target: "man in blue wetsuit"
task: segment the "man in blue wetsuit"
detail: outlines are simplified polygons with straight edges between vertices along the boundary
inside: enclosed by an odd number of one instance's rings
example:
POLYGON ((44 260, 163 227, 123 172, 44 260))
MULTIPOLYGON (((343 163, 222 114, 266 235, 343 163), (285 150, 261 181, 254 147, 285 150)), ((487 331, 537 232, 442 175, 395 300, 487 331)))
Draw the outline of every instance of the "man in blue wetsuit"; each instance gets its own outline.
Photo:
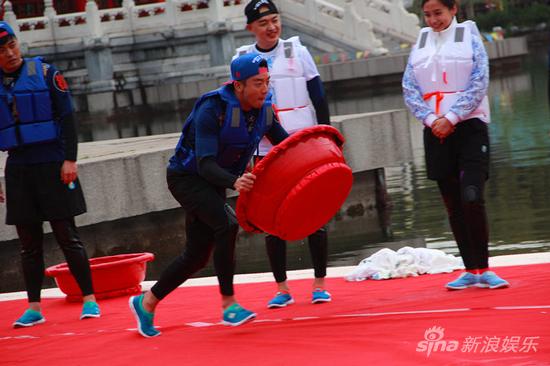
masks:
POLYGON ((23 272, 30 307, 15 322, 13 327, 28 327, 46 321, 41 312, 40 295, 44 276, 43 239, 43 221, 49 221, 54 235, 64 254, 70 269, 82 292, 84 304, 80 318, 100 317, 99 307, 95 301, 88 256, 78 235, 73 216, 84 213, 86 209, 83 193, 77 177, 77 138, 71 98, 67 83, 59 71, 39 58, 22 58, 18 41, 12 28, 5 22, 0 22, 0 150, 9 152, 5 169, 6 189, 5 197, 0 185, 0 202, 6 201, 7 209, 6 224, 15 225, 21 244, 21 257, 23 272))
POLYGON ((130 298, 130 307, 137 320, 139 333, 147 338, 161 334, 153 325, 154 311, 158 303, 196 272, 205 266, 212 252, 222 300, 223 324, 236 326, 254 318, 256 314, 241 307, 236 301, 233 288, 234 254, 238 223, 232 210, 225 202, 225 190, 229 188, 242 192, 248 191, 254 186, 255 175, 244 172, 263 135, 276 145, 288 136, 286 132, 277 121, 272 109, 269 91, 269 74, 266 60, 259 55, 250 53, 237 58, 231 64, 232 83, 223 86, 200 97, 186 121, 180 138, 167 170, 168 189, 186 211, 186 232, 187 242, 184 252, 165 269, 157 283, 146 293, 130 298))

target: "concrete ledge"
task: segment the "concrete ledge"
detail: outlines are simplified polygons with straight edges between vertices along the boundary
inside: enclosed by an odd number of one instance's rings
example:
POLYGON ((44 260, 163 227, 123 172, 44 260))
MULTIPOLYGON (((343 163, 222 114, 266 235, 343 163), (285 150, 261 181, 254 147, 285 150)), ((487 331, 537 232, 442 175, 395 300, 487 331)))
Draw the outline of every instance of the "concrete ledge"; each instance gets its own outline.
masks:
MULTIPOLYGON (((404 73, 409 54, 407 53, 394 54, 385 56, 372 57, 370 58, 323 65, 318 66, 321 77, 324 82, 332 82, 370 77, 375 77, 391 75, 404 73)), ((516 37, 490 43, 484 43, 490 60, 495 61, 512 57, 522 56, 528 53, 527 45, 527 41, 525 37, 516 37)))
POLYGON ((509 38, 502 41, 498 41, 491 43, 487 43, 485 44, 488 55, 490 60, 506 58, 519 56, 524 55, 528 53, 527 41, 526 37, 516 37, 514 38, 509 38))
MULTIPOLYGON (((165 168, 179 138, 179 133, 85 143, 79 144, 79 177, 84 190, 89 212, 76 218, 77 224, 82 226, 171 209, 179 206, 166 187, 165 168)), ((412 160, 412 153, 410 131, 407 113, 403 110, 371 113, 334 117, 334 126, 342 132, 347 142, 344 150, 348 163, 354 172, 374 169, 386 166, 393 166, 412 160)), ((16 233, 12 226, 0 225, 0 242, 17 238, 16 233)), ((5 205, 0 205, 0 217, 5 217, 5 205)), ((4 173, 2 167, 0 177, 3 181, 4 173)), ((5 153, 0 162, 4 166, 5 153)), ((230 196, 236 196, 232 190, 230 196)))
MULTIPOLYGON (((173 198, 166 187, 165 176, 165 168, 179 137, 179 133, 173 134, 84 143, 79 144, 79 176, 84 192, 88 208, 88 212, 76 218, 77 225, 81 226, 133 216, 155 211, 159 211, 177 207, 178 203, 173 198)), ((0 241, 5 241, 17 238, 14 226, 0 225, 0 241)), ((6 154, 2 153, 1 162, 2 169, 0 175, 4 188, 4 162, 6 154)), ((0 207, 0 217, 4 218, 6 208, 3 203, 0 207)), ((49 232, 49 224, 44 228, 49 232)))
POLYGON ((411 131, 408 120, 408 113, 404 110, 394 110, 390 111, 358 114, 353 115, 337 116, 333 118, 333 126, 340 130, 346 139, 344 150, 347 161, 354 173, 357 172, 398 165, 413 160, 411 131))

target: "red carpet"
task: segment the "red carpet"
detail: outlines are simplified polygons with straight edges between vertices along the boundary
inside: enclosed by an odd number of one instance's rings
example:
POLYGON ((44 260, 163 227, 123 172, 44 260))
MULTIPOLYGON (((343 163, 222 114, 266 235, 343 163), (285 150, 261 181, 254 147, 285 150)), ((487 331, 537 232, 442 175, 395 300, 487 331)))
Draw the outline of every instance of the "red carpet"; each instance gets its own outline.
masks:
POLYGON ((43 309, 47 323, 24 329, 11 329, 11 322, 17 318, 25 307, 25 301, 0 301, 0 365, 92 365, 97 364, 120 365, 327 365, 550 365, 550 264, 498 268, 498 273, 513 284, 510 289, 492 290, 475 288, 454 292, 447 291, 442 286, 458 274, 430 275, 396 280, 349 283, 341 279, 328 279, 328 288, 334 299, 331 304, 309 305, 311 280, 291 281, 291 288, 297 303, 286 308, 271 310, 265 308, 265 304, 274 293, 274 283, 237 285, 239 303, 259 313, 256 321, 236 328, 219 326, 220 314, 217 286, 180 288, 169 296, 158 308, 156 323, 164 334, 154 339, 144 339, 134 330, 135 324, 127 305, 127 298, 108 299, 100 303, 103 315, 100 319, 78 320, 81 305, 67 303, 61 299, 43 301, 43 309), (427 328, 441 328, 425 335, 427 328))

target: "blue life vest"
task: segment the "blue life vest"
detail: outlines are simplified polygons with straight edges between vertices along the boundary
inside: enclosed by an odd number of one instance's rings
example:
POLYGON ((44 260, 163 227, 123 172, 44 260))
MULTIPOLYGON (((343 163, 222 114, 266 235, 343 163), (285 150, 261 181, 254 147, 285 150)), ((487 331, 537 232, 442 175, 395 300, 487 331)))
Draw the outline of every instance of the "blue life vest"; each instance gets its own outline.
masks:
MULTIPOLYGON (((25 59, 20 75, 12 89, 8 91, 1 82, 0 83, 0 150, 4 151, 27 145, 48 142, 58 139, 60 135, 59 124, 54 120, 52 110, 52 102, 49 89, 45 80, 41 57, 30 59, 25 59), (14 103, 17 115, 15 119, 10 107, 14 103)), ((3 75, 0 70, 0 81, 3 79, 3 75)))
POLYGON ((221 125, 216 160, 221 167, 236 175, 242 175, 250 159, 256 150, 261 139, 271 127, 273 120, 273 112, 271 104, 271 95, 268 95, 251 132, 248 131, 247 124, 239 102, 230 86, 223 86, 218 89, 205 94, 199 98, 183 126, 183 130, 173 156, 170 160, 169 169, 178 171, 197 172, 197 160, 195 151, 184 145, 185 137, 193 123, 201 123, 194 120, 197 111, 201 104, 208 98, 219 96, 226 105, 225 117, 221 125))

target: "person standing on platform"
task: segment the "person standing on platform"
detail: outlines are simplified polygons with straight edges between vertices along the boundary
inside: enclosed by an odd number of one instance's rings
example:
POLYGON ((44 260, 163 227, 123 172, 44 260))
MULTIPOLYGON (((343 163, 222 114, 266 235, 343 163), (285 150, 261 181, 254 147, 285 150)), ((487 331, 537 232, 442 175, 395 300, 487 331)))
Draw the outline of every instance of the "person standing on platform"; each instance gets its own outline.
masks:
POLYGON ((43 221, 49 221, 54 235, 64 254, 71 272, 80 287, 84 302, 80 318, 100 317, 100 309, 95 299, 88 256, 77 232, 74 217, 87 211, 77 172, 77 137, 71 97, 67 84, 61 73, 38 57, 32 58, 22 58, 19 43, 12 28, 5 21, 0 23, 0 149, 8 152, 5 171, 6 191, 5 196, 0 185, 0 202, 6 201, 6 224, 15 225, 21 244, 21 259, 29 306, 22 316, 13 323, 14 327, 26 327, 46 322, 41 310, 41 290, 45 269, 43 251, 43 221))
POLYGON ((184 252, 165 269, 157 283, 146 293, 130 298, 130 307, 137 320, 139 333, 147 338, 161 334, 153 325, 153 314, 158 303, 195 273, 206 265, 212 252, 222 300, 222 322, 226 325, 237 326, 254 318, 256 314, 240 306, 235 299, 233 284, 235 258, 234 254, 238 225, 234 212, 225 202, 225 192, 227 188, 243 192, 250 191, 254 185, 255 176, 245 170, 261 139, 265 134, 275 145, 285 139, 288 135, 275 118, 269 93, 269 77, 267 61, 257 54, 248 54, 231 61, 231 74, 233 82, 200 97, 186 121, 179 141, 167 169, 168 187, 174 197, 186 211, 186 231, 187 243, 184 252))
POLYGON ((451 228, 466 268, 465 272, 445 286, 451 290, 459 290, 474 286, 494 288, 508 287, 509 283, 490 270, 488 261, 489 255, 488 245, 489 231, 484 198, 485 183, 489 176, 489 157, 490 149, 488 131, 490 120, 490 110, 487 95, 489 80, 489 70, 488 57, 475 23, 468 21, 459 24, 456 19, 457 5, 456 0, 422 0, 422 7, 427 27, 421 30, 418 40, 411 53, 402 81, 405 103, 416 118, 424 123, 424 143, 428 178, 436 181, 446 207, 451 228))
MULTIPOLYGON (((254 44, 238 47, 236 56, 252 52, 257 52, 267 59, 270 67, 273 98, 281 123, 287 132, 291 134, 303 128, 319 124, 330 124, 329 108, 319 73, 310 53, 300 42, 299 37, 293 37, 286 40, 281 39, 281 19, 277 8, 272 0, 253 0, 246 5, 245 10, 248 31, 254 34, 256 40, 254 44)), ((274 298, 268 302, 268 308, 284 307, 294 302, 287 282, 286 267, 286 241, 273 235, 267 235, 265 239, 267 252, 278 290, 274 298)), ((328 241, 326 229, 322 227, 307 238, 314 270, 314 277, 312 297, 312 303, 331 302, 331 294, 325 290, 325 281, 328 253, 328 241)), ((260 144, 258 154, 260 158, 266 155, 273 146, 264 139, 260 144)))

